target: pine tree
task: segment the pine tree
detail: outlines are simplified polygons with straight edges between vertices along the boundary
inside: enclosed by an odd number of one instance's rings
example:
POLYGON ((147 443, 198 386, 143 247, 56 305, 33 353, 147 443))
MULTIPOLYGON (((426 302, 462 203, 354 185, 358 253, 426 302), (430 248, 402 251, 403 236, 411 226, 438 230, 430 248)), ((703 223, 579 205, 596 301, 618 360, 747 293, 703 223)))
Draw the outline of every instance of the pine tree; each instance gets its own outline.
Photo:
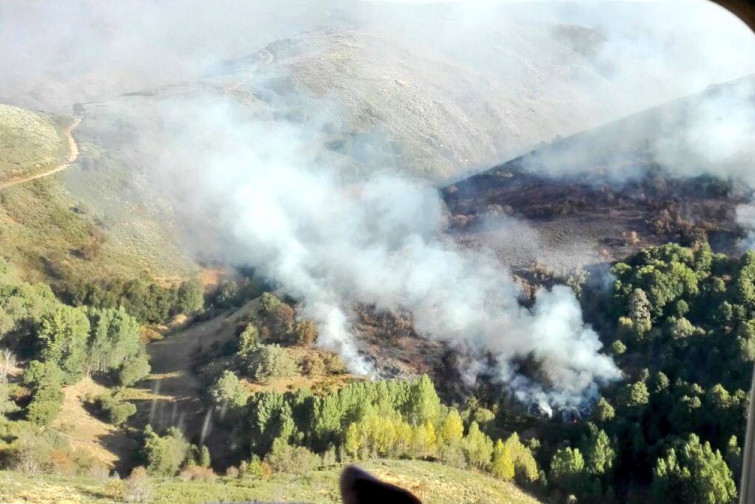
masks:
POLYGON ((709 443, 701 443, 697 436, 691 435, 679 449, 670 449, 664 457, 658 460, 655 467, 652 488, 654 499, 660 504, 724 504, 736 502, 737 491, 732 472, 724 461, 719 451, 712 450, 709 443))

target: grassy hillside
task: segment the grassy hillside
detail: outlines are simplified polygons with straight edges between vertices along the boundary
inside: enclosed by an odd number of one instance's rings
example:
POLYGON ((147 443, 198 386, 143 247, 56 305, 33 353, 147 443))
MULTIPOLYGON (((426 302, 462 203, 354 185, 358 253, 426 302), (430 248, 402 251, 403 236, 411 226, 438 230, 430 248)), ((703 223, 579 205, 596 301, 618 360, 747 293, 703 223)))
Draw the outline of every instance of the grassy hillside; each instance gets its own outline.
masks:
POLYGON ((68 154, 68 147, 61 130, 67 125, 65 119, 6 105, 0 103, 0 184, 22 177, 36 174, 65 161, 68 154))
MULTIPOLYGON (((340 503, 337 486, 341 465, 302 475, 275 474, 269 480, 251 480, 223 477, 214 482, 197 482, 174 480, 153 481, 150 502, 165 504, 178 502, 185 504, 225 501, 240 501, 330 503, 340 503)), ((410 489, 427 504, 488 503, 515 504, 538 504, 536 500, 514 486, 476 472, 457 469, 429 462, 396 460, 385 460, 365 463, 363 467, 386 480, 410 489)), ((13 472, 0 472, 0 500, 13 502, 58 503, 113 503, 122 501, 120 482, 82 478, 55 476, 28 476, 13 472)))
POLYGON ((110 199, 119 194, 118 181, 103 171, 96 174, 82 173, 81 161, 91 157, 88 149, 79 156, 79 128, 71 134, 72 118, 44 114, 0 104, 0 254, 9 260, 18 276, 31 281, 60 282, 86 281, 106 277, 132 278, 136 276, 166 280, 182 277, 193 271, 191 263, 185 256, 177 253, 170 238, 152 222, 146 212, 133 206, 127 206, 114 218, 95 210, 85 194, 78 194, 67 180, 75 180, 88 188, 89 194, 109 194, 110 199), (63 168, 67 169, 36 179, 32 178, 63 168))

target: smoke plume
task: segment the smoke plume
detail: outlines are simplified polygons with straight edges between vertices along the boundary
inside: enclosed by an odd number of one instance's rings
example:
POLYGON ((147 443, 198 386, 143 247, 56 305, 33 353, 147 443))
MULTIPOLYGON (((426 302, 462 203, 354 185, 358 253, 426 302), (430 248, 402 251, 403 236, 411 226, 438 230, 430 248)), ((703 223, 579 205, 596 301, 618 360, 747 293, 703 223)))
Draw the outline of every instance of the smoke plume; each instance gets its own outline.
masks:
MULTIPOLYGON (((290 0, 286 2, 173 0, 112 3, 78 0, 56 4, 31 0, 0 4, 0 99, 16 105, 60 111, 80 102, 103 101, 115 117, 100 136, 132 139, 125 145, 109 145, 113 152, 128 152, 126 167, 138 173, 147 168, 152 183, 143 192, 169 200, 197 253, 224 243, 219 253, 231 264, 252 266, 301 301, 305 314, 320 323, 320 344, 341 353, 354 370, 369 374, 372 365, 361 356, 351 329, 354 302, 411 310, 418 333, 464 351, 475 360, 474 369, 489 366, 524 399, 571 407, 620 374, 611 359, 600 353, 601 344, 595 332, 584 324, 578 302, 566 286, 539 291, 533 308, 520 307, 518 283, 490 252, 463 249, 443 235, 444 209, 436 189, 426 181, 407 176, 424 151, 461 172, 522 152, 536 143, 592 126, 754 71, 755 46, 743 26, 732 25, 733 17, 703 1, 687 5, 680 17, 678 2, 469 2, 406 6, 379 2, 290 0), (220 61, 243 58, 283 38, 301 36, 298 45, 324 41, 316 63, 306 63, 309 46, 293 55, 272 81, 251 74, 222 92, 176 94, 171 99, 112 100, 121 93, 180 83, 195 83, 220 61), (541 364, 543 381, 536 382, 517 373, 512 361, 528 357, 541 364), (373 121, 354 136, 350 122, 367 121, 373 121), (420 129, 411 150, 400 143, 420 129), (345 137, 351 142, 348 150, 331 148, 345 137), (428 67, 412 73, 416 61, 428 67), (433 120, 441 127, 421 129, 433 120), (357 94, 348 86, 369 88, 357 94)), ((692 116, 680 111, 681 122, 642 116, 630 128, 632 134, 654 132, 650 151, 684 175, 715 169, 744 179, 748 174, 731 155, 749 137, 721 117, 752 126, 749 109, 740 109, 741 99, 703 100, 692 116), (711 120, 717 134, 708 135, 711 120)), ((606 153, 636 154, 623 125, 601 138, 567 149, 558 143, 531 161, 533 169, 555 175, 594 174, 606 153)), ((601 175, 624 178, 624 170, 601 175)))
POLYGON ((232 261, 251 266, 301 300, 305 315, 320 323, 320 344, 341 354, 356 372, 371 373, 371 364, 360 356, 351 329, 353 302, 373 304, 379 309, 408 309, 413 313, 416 330, 423 336, 445 342, 482 362, 491 359, 500 379, 513 385, 522 398, 543 400, 562 406, 577 404, 598 385, 617 378, 619 374, 611 359, 600 353, 601 344, 596 333, 583 323, 580 306, 569 288, 561 286, 539 292, 533 309, 522 308, 517 299, 520 291, 505 267, 484 251, 464 250, 443 236, 443 204, 435 188, 422 181, 386 171, 352 181, 337 169, 336 160, 319 158, 324 138, 319 128, 336 118, 326 117, 334 108, 313 100, 306 105, 316 119, 299 124, 283 119, 260 120, 240 115, 233 105, 208 105, 193 110, 186 104, 165 104, 163 121, 171 137, 161 141, 163 154, 158 160, 162 187, 173 187, 174 206, 196 216, 211 215, 214 223, 234 244, 232 261), (511 359, 529 357, 540 363, 549 387, 518 377, 510 366, 511 359))

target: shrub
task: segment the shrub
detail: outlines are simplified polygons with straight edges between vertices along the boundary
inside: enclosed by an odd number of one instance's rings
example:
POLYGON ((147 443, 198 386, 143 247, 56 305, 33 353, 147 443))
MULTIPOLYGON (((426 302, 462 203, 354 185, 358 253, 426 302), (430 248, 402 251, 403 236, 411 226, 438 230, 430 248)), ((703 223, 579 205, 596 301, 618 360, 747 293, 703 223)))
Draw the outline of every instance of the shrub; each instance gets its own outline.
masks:
POLYGON ((318 353, 307 354, 303 359, 301 365, 303 373, 309 376, 320 376, 326 374, 327 369, 323 357, 318 353))
POLYGON ((143 467, 136 467, 131 473, 129 477, 125 482, 123 492, 123 497, 126 502, 133 502, 139 504, 149 502, 152 494, 152 484, 147 470, 143 467))
POLYGON ((185 439, 180 430, 174 427, 169 428, 165 436, 160 436, 155 433, 150 426, 147 426, 145 433, 144 448, 143 449, 145 458, 148 464, 147 471, 152 475, 157 475, 172 476, 176 475, 191 455, 191 446, 185 439))
POLYGON ((307 346, 305 345, 310 345, 315 342, 318 336, 317 324, 311 320, 302 320, 296 322, 294 328, 294 339, 297 344, 307 346))
POLYGON ((239 467, 240 476, 253 478, 254 479, 268 479, 272 474, 272 469, 269 463, 263 461, 255 455, 249 462, 243 461, 239 467))
POLYGON ((197 465, 188 465, 179 473, 179 478, 185 481, 195 481, 212 482, 216 480, 217 478, 216 474, 210 468, 197 465))
POLYGON ((61 389, 49 386, 37 390, 34 394, 33 398, 27 407, 26 416, 29 421, 37 425, 45 426, 53 421, 58 415, 62 407, 64 395, 61 389))
POLYGON ((296 373, 296 365, 294 361, 286 351, 278 345, 275 344, 271 345, 257 345, 246 357, 244 362, 248 375, 257 382, 265 382, 271 379, 291 376, 296 373))
POLYGON ((109 395, 103 395, 96 398, 94 402, 96 407, 108 422, 114 425, 120 425, 126 422, 132 415, 136 413, 136 406, 132 403, 120 401, 109 395))
POLYGON ((278 438, 273 443, 272 451, 267 455, 266 460, 275 472, 283 472, 293 474, 305 474, 316 468, 320 465, 320 458, 315 454, 303 447, 289 445, 285 440, 278 438))
POLYGON ((118 381, 121 386, 127 387, 135 384, 148 376, 151 370, 147 355, 143 351, 134 357, 125 362, 118 371, 118 381))

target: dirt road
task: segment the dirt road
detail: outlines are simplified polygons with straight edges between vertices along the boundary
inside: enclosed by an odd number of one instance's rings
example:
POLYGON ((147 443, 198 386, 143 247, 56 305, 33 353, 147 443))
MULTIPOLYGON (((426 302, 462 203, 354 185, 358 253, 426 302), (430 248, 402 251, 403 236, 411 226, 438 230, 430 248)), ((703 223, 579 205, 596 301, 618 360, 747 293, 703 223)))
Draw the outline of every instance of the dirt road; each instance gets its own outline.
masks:
POLYGON ((36 174, 23 177, 18 177, 4 182, 0 182, 0 190, 6 189, 14 186, 50 176, 54 174, 62 171, 70 167, 78 159, 79 153, 79 148, 72 134, 82 121, 82 117, 76 117, 72 123, 62 131, 67 141, 68 145, 68 155, 65 162, 56 166, 49 170, 36 174))

